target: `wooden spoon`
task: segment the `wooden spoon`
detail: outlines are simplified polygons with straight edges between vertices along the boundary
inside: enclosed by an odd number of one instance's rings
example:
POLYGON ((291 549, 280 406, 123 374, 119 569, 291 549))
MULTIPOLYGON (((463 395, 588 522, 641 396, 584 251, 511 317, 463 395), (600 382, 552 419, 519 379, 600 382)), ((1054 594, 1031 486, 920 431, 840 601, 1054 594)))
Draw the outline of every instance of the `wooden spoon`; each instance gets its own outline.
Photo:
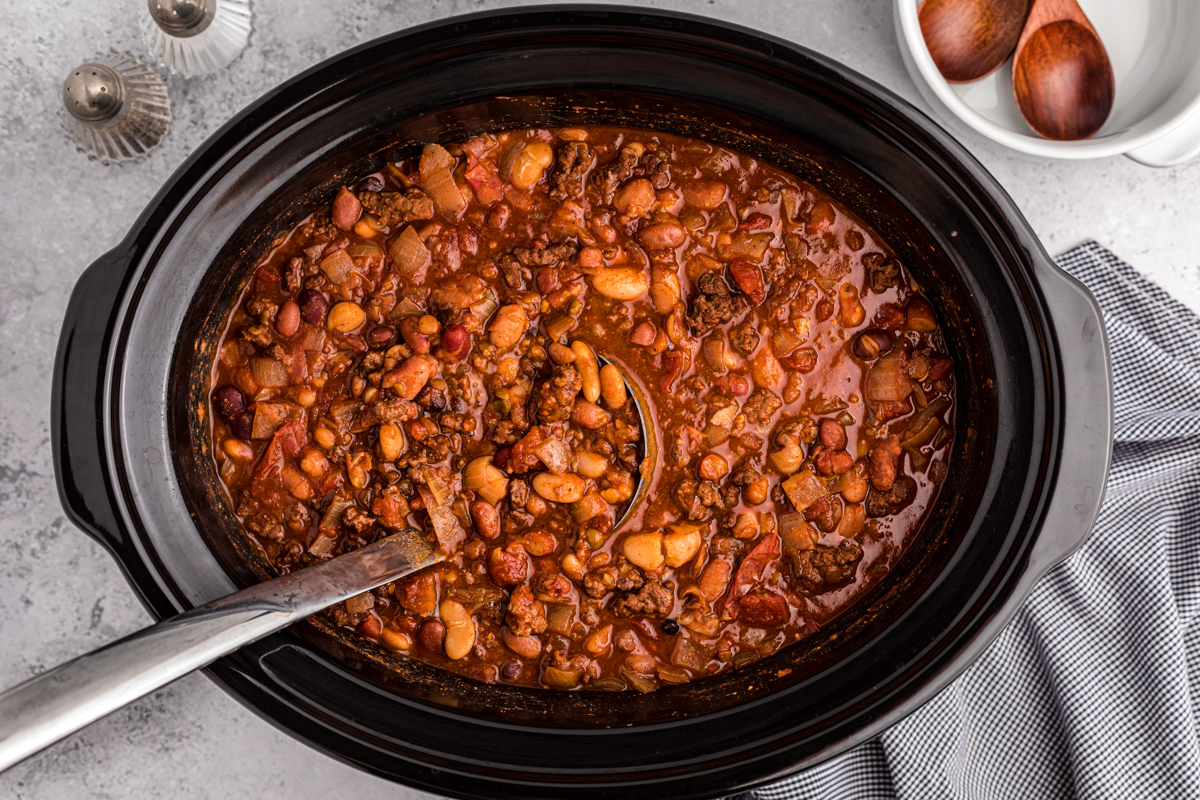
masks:
POLYGON ((1019 41, 1031 0, 925 0, 918 11, 921 30, 931 56, 942 75, 949 83, 966 83, 982 78, 999 68, 1012 53, 1019 41))
POLYGON ((1091 137, 1102 128, 1112 110, 1115 91, 1113 72, 1107 53, 1094 28, 1075 0, 1035 0, 1013 58, 1013 83, 1015 99, 1022 115, 1031 128, 1044 137, 1056 140, 1077 140, 1091 137))

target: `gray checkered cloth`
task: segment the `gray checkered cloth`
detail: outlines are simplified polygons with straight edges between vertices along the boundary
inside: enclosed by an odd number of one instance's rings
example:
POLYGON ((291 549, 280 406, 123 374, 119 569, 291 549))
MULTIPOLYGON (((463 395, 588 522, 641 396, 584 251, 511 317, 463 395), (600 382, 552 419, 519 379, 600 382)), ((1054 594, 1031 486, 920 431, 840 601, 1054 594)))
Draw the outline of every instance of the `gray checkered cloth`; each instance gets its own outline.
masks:
POLYGON ((747 795, 759 800, 862 799, 1041 800, 1045 798, 1200 798, 1200 751, 1196 715, 1200 708, 1200 374, 1200 318, 1092 241, 1061 255, 1058 263, 1088 286, 1102 305, 1114 358, 1116 419, 1114 460, 1101 513, 1091 536, 1078 552, 1043 578, 1008 627, 977 662, 928 704, 883 735, 823 765, 747 795))

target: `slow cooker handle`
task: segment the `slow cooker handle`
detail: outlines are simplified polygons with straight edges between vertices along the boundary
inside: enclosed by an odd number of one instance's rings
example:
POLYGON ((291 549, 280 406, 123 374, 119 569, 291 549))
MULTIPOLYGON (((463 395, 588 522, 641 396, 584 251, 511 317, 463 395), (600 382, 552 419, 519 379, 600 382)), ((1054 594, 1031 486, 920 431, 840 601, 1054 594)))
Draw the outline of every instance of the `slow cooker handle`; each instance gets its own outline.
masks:
POLYGON ((133 254, 133 247, 127 241, 101 257, 86 269, 77 282, 68 303, 55 361, 51 405, 51 435, 55 474, 60 501, 69 519, 101 544, 125 567, 127 562, 123 555, 129 548, 129 541, 118 521, 104 443, 103 416, 105 412, 103 385, 113 330, 116 305, 125 285, 133 254))
POLYGON ((1060 351, 1064 406, 1059 468, 1050 504, 1023 579, 1030 587, 1052 568, 1073 554, 1089 536, 1100 510, 1112 455, 1114 428, 1114 410, 1111 356, 1101 307, 1088 288, 1055 264, 1043 251, 1034 254, 1036 271, 1050 314, 1060 351))

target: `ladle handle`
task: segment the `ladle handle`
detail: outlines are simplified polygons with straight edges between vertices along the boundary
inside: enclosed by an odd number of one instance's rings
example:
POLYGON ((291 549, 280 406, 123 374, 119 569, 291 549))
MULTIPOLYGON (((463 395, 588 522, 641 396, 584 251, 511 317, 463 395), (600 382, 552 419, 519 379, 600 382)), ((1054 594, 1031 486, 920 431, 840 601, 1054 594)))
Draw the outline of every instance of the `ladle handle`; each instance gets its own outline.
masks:
POLYGON ((176 616, 48 671, 0 694, 0 772, 131 702, 239 648, 340 601, 413 572, 441 559, 425 543, 410 535, 399 534, 349 554, 246 589, 176 616))

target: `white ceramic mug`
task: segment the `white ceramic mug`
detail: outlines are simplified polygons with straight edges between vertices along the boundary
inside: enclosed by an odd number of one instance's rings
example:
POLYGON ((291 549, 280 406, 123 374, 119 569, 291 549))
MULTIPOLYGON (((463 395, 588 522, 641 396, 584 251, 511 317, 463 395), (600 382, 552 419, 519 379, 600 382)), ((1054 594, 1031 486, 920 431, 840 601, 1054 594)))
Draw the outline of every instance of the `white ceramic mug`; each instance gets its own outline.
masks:
POLYGON ((983 80, 967 84, 949 84, 941 75, 927 49, 917 17, 921 0, 894 0, 896 29, 905 65, 923 97, 940 112, 956 117, 978 132, 1010 148, 1035 155, 1065 159, 1096 158, 1122 154, 1149 166, 1163 167, 1183 163, 1200 154, 1200 0, 1077 0, 1102 40, 1113 66, 1116 89, 1113 111, 1102 130, 1089 140, 1051 141, 1036 135, 1022 119, 1012 94, 1011 61, 983 80))

